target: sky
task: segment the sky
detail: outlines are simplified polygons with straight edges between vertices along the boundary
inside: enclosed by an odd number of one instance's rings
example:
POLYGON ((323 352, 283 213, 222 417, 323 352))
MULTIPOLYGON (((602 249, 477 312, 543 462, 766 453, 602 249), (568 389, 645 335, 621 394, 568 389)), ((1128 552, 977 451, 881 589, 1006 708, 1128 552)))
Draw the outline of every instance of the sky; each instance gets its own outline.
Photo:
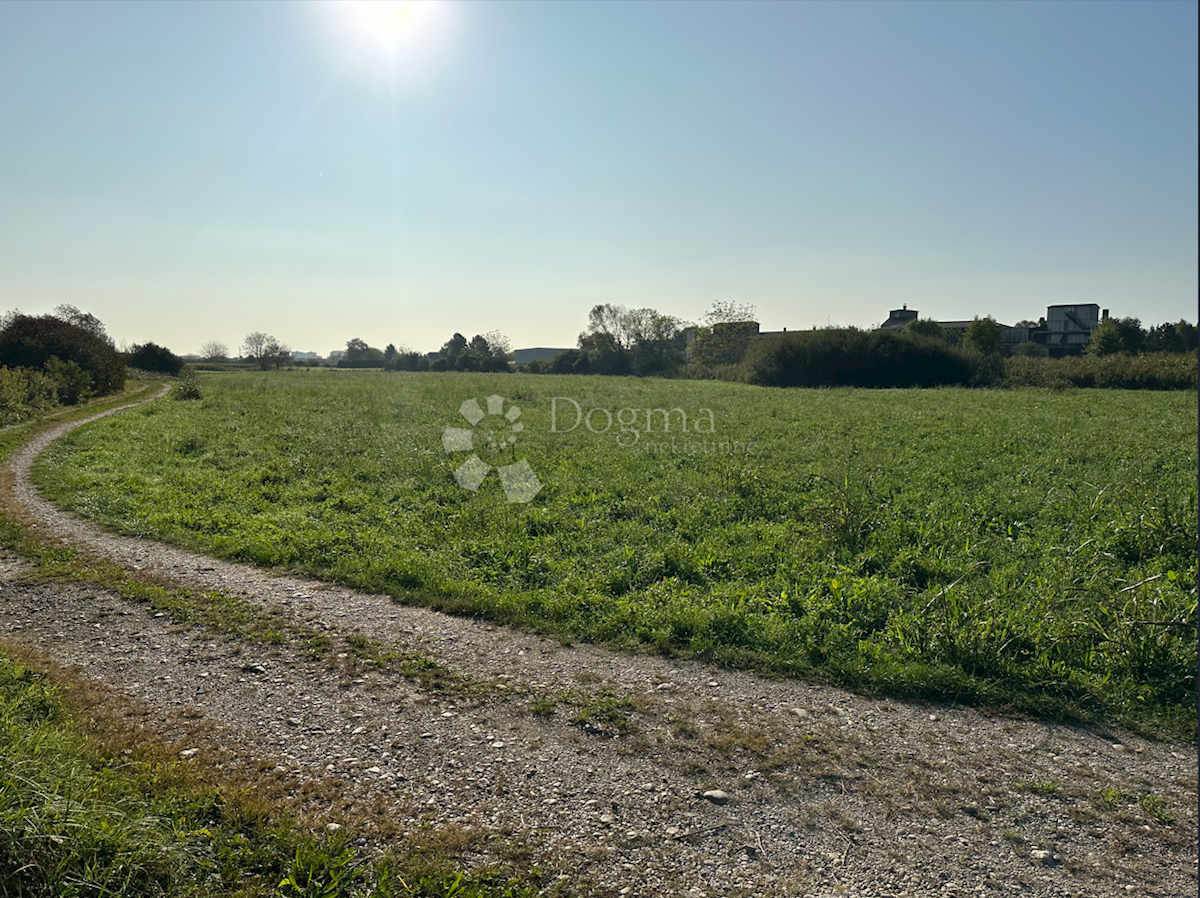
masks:
POLYGON ((184 355, 215 339, 236 352, 248 331, 267 331, 297 350, 326 354, 355 338, 430 352, 453 335, 502 331, 516 347, 572 347, 595 303, 649 308, 695 322, 718 300, 754 305, 764 331, 831 325, 876 326, 903 304, 935 319, 1038 319, 1050 303, 1093 303, 1150 324, 1198 317, 1197 2, 1008 2, 482 2, 25 2, 0 4, 0 309, 39 315, 67 302, 99 317, 120 345, 154 341, 184 355))

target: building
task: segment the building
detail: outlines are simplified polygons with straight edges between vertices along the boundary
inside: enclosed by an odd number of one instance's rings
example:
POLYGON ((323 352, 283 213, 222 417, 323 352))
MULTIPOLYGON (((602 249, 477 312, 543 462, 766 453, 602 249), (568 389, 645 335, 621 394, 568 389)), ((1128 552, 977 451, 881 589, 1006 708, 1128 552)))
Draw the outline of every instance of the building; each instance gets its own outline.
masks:
MULTIPOLYGON (((1058 356, 1081 353, 1090 340, 1091 330, 1097 326, 1101 319, 1101 308, 1096 304, 1048 305, 1046 317, 1039 322, 1039 327, 1032 331, 1031 339, 1035 342, 1046 346, 1051 356, 1058 356)), ((1105 310, 1102 317, 1107 318, 1109 313, 1105 310)))
POLYGON ((903 329, 910 322, 917 319, 919 313, 915 310, 908 310, 905 303, 901 310, 893 310, 889 312, 889 318, 881 325, 881 329, 903 329))

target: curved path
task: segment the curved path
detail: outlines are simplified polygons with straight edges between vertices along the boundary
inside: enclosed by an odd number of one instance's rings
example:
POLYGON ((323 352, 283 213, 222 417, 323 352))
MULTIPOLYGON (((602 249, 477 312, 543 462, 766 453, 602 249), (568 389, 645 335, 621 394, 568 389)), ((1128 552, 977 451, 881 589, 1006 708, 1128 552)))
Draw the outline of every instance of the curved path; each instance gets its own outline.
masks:
POLYGON ((482 622, 399 605, 390 599, 210 558, 154 542, 115 535, 57 509, 38 495, 28 476, 37 453, 82 420, 46 430, 9 459, 4 498, 32 526, 126 568, 197 591, 215 591, 257 605, 291 638, 278 646, 232 639, 201 628, 175 625, 163 613, 88 586, 24 582, 24 562, 12 555, 0 559, 0 634, 36 647, 125 693, 165 733, 291 787, 324 822, 352 826, 378 844, 440 832, 465 865, 531 857, 548 874, 613 895, 950 895, 1019 893, 1039 896, 1196 895, 1196 748, 1098 730, 984 716, 971 709, 932 707, 859 697, 839 690, 712 668, 704 664, 562 644, 482 622), (1164 824, 1138 803, 1142 795, 1156 795, 1175 820, 1164 824), (356 660, 363 651, 395 653, 391 663, 376 666, 356 660), (331 647, 320 660, 311 651, 314 637, 331 647))

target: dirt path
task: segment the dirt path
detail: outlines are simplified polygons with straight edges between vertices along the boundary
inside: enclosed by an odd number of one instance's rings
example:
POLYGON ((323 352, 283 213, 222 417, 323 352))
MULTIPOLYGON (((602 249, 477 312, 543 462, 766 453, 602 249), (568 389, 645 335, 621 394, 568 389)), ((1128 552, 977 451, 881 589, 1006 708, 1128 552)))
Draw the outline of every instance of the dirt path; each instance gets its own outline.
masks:
POLYGON ((975 711, 866 699, 833 689, 721 670, 691 662, 573 647, 480 622, 397 605, 390 599, 211 559, 165 545, 109 534, 56 509, 32 489, 28 470, 39 451, 80 421, 46 430, 11 459, 4 483, 29 523, 129 568, 253 602, 294 636, 283 645, 241 641, 172 623, 168 616, 92 587, 28 582, 22 559, 0 557, 0 634, 36 647, 154 708, 162 730, 177 735, 201 719, 208 727, 200 751, 231 748, 275 777, 304 784, 328 798, 327 821, 366 830, 377 841, 434 833, 469 863, 528 853, 541 868, 607 895, 950 895, 1019 893, 1038 896, 1196 895, 1196 749, 1105 731, 982 716, 975 711), (330 650, 315 660, 306 634, 319 634, 330 650), (358 655, 396 654, 383 667, 362 663, 358 655))

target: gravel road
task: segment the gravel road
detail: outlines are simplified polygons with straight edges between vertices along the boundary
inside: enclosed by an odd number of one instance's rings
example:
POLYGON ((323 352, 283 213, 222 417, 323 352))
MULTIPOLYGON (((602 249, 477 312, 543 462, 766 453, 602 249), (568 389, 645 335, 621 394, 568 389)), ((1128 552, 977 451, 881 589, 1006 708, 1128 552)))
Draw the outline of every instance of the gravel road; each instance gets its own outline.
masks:
POLYGON ((374 844, 438 832, 467 865, 526 855, 545 871, 602 895, 908 896, 985 894, 1050 896, 1197 895, 1197 753, 1194 745, 1152 741, 1110 730, 986 716, 971 709, 864 698, 833 688, 754 676, 687 661, 567 645, 483 622, 400 605, 391 599, 201 556, 162 544, 115 535, 60 511, 38 495, 28 480, 33 458, 76 422, 47 430, 10 459, 2 487, 27 524, 145 576, 249 601, 292 636, 281 645, 233 639, 207 629, 178 625, 162 612, 91 586, 33 581, 24 559, 0 555, 0 633, 108 685, 169 739, 194 739, 186 755, 229 752, 270 778, 327 798, 320 822, 359 829, 374 844), (363 653, 379 659, 391 652, 389 664, 362 663, 363 653), (313 637, 329 650, 314 658, 313 637))

